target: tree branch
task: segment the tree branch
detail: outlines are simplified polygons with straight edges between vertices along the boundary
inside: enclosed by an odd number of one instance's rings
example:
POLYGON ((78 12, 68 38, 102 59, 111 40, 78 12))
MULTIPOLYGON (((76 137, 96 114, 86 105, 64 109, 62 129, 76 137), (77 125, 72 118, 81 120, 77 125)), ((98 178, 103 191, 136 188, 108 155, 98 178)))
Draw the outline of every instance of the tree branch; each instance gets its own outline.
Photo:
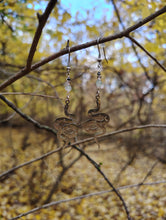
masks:
POLYGON ((26 68, 29 69, 31 69, 31 66, 34 55, 40 38, 42 33, 42 31, 44 27, 51 12, 55 6, 55 5, 57 2, 57 0, 50 0, 46 8, 44 13, 41 16, 39 13, 37 14, 38 20, 39 23, 34 36, 33 41, 31 45, 31 46, 28 57, 27 62, 26 68))
MULTIPOLYGON (((98 136, 98 140, 104 138, 105 138, 122 133, 126 132, 130 132, 130 131, 142 129, 155 128, 166 128, 166 124, 149 124, 145 125, 142 125, 128 128, 114 131, 103 135, 102 136, 98 136)), ((35 159, 33 159, 30 161, 26 162, 22 164, 12 168, 7 171, 3 172, 5 173, 0 174, 0 179, 3 178, 9 174, 14 172, 16 170, 39 160, 51 155, 51 154, 55 153, 60 150, 62 149, 60 148, 59 148, 54 151, 49 152, 35 159)), ((63 149, 68 147, 81 144, 86 143, 93 141, 94 141, 94 137, 89 137, 91 138, 88 138, 81 140, 78 141, 70 144, 70 146, 68 145, 64 146, 63 149)), ((51 131, 47 129, 47 125, 46 128, 44 126, 43 129, 44 129, 47 131, 51 131)), ((33 123, 32 120, 31 123, 33 123)))
MULTIPOLYGON (((140 63, 140 65, 143 69, 145 73, 145 75, 149 81, 153 81, 152 80, 147 71, 145 66, 143 64, 139 55, 136 50, 135 46, 133 45, 135 44, 145 52, 158 66, 166 72, 166 68, 161 64, 160 63, 157 59, 150 54, 143 46, 138 43, 135 39, 128 35, 127 37, 130 39, 132 46, 132 48, 137 58, 139 63, 140 63)), ((120 15, 119 11, 114 0, 111 0, 112 3, 116 14, 120 24, 121 24, 121 25, 124 31, 125 29, 125 27, 120 15)))
MULTIPOLYGON (((103 43, 115 40, 121 38, 126 37, 133 31, 137 29, 155 18, 165 13, 166 11, 166 6, 164 6, 164 7, 154 13, 130 27, 119 33, 106 37, 100 38, 99 42, 96 40, 95 40, 85 43, 71 47, 70 50, 71 53, 77 51, 91 47, 96 45, 99 43, 103 43)), ((1 84, 0 86, 0 90, 4 89, 5 88, 17 80, 26 75, 32 71, 45 64, 53 60, 66 54, 68 54, 68 50, 66 47, 58 52, 53 54, 50 56, 32 65, 30 69, 25 68, 20 71, 13 76, 12 76, 1 84)))
POLYGON ((51 199, 53 195, 58 189, 59 185, 62 180, 63 177, 68 170, 69 169, 81 158, 82 154, 81 153, 72 161, 71 162, 69 165, 63 167, 61 172, 58 177, 57 177, 55 182, 54 182, 52 187, 49 193, 43 203, 47 203, 50 202, 51 199))
MULTIPOLYGON (((33 213, 42 209, 44 209, 48 208, 52 206, 58 205, 62 203, 70 202, 72 201, 79 200, 87 198, 94 196, 102 195, 103 194, 113 192, 113 190, 103 190, 105 191, 93 192, 95 193, 86 194, 81 196, 75 197, 68 199, 61 200, 52 202, 30 210, 30 211, 23 213, 13 218, 9 219, 10 220, 15 220, 33 213)), ((115 190, 122 190, 132 188, 139 187, 140 185, 141 184, 136 184, 132 185, 128 185, 120 187, 119 187, 115 190)), ((143 183, 142 185, 145 186, 161 184, 165 184, 166 182, 166 180, 162 180, 160 181, 148 183, 143 183)))
POLYGON ((140 184, 140 186, 142 186, 146 180, 152 173, 152 171, 158 163, 158 160, 156 160, 149 170, 144 178, 140 184))
MULTIPOLYGON (((123 129, 111 132, 98 137, 98 140, 104 138, 105 138, 122 133, 131 131, 135 130, 151 128, 166 128, 166 125, 164 124, 149 124, 145 125, 137 126, 134 127, 123 129)), ((24 163, 12 168, 5 172, 0 174, 0 180, 9 174, 13 173, 16 170, 30 164, 46 157, 52 155, 52 154, 57 152, 63 148, 59 148, 57 149, 49 152, 45 154, 40 156, 41 157, 36 158, 24 163)), ((90 137, 70 144, 70 146, 68 145, 64 146, 63 149, 68 147, 85 143, 89 142, 94 141, 94 137, 90 137)), ((45 130, 49 131, 51 130, 47 130, 47 129, 45 130)), ((32 121, 31 123, 33 123, 32 121)), ((42 128, 44 129, 46 128, 42 128)))
MULTIPOLYGON (((6 99, 4 96, 0 95, 0 99, 2 100, 11 108, 16 112, 23 118, 27 121, 31 123, 36 127, 40 129, 43 129, 56 135, 56 131, 53 129, 45 125, 41 125, 41 124, 25 114, 17 108, 16 107, 13 103, 6 99)), ((98 140, 104 138, 105 138, 122 133, 140 129, 157 128, 166 128, 166 124, 145 124, 147 125, 143 125, 127 128, 123 129, 114 131, 103 135, 98 137, 98 140)), ((59 147, 56 151, 48 152, 47 154, 43 155, 40 157, 32 160, 28 162, 26 162, 22 164, 12 168, 5 172, 0 175, 0 179, 1 178, 9 174, 22 167, 48 156, 58 151, 59 147)), ((94 137, 90 137, 70 144, 70 146, 72 146, 81 144, 86 143, 92 141, 94 141, 94 137)), ((69 145, 65 146, 63 147, 65 148, 69 147, 69 145)))
POLYGON ((31 123, 36 127, 40 129, 43 129, 48 131, 54 134, 55 135, 56 135, 56 131, 53 129, 45 125, 42 125, 38 122, 32 118, 21 111, 11 102, 2 95, 0 95, 0 99, 3 101, 11 108, 16 112, 23 118, 27 121, 31 123))
POLYGON ((57 148, 56 150, 54 150, 42 155, 41 156, 26 162, 12 168, 0 174, 0 182, 5 180, 6 179, 18 169, 31 164, 32 163, 36 162, 49 156, 63 149, 61 148, 63 147, 61 147, 57 148))
POLYGON ((130 214, 127 206, 123 198, 116 188, 114 186, 109 180, 105 174, 103 172, 100 167, 100 165, 95 162, 89 155, 84 152, 85 151, 75 145, 71 146, 78 151, 84 156, 85 156, 88 160, 96 169, 103 177, 105 180, 113 190, 118 197, 121 201, 125 210, 128 220, 131 220, 130 214))
POLYGON ((0 95, 21 95, 25 96, 23 95, 27 96, 25 95, 31 96, 35 96, 43 98, 46 98, 56 99, 60 100, 58 99, 63 100, 57 97, 48 95, 40 94, 33 93, 19 92, 2 92, 4 93, 0 93, 0 95))
POLYGON ((130 40, 140 48, 154 61, 160 68, 166 72, 166 68, 153 56, 137 41, 132 37, 131 36, 127 36, 130 40))

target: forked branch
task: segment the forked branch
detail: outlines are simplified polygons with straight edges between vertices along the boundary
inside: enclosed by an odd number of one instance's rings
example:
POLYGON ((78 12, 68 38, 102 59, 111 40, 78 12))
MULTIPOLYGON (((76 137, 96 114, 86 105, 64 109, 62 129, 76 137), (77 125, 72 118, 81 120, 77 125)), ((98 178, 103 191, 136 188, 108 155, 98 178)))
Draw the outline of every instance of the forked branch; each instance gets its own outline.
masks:
MULTIPOLYGON (((4 101, 8 106, 16 112, 23 118, 27 121, 34 125, 36 127, 40 129, 43 129, 56 135, 56 131, 50 127, 43 125, 36 121, 32 118, 24 113, 20 110, 11 102, 3 96, 1 95, 0 94, 0 99, 4 101)), ((141 129, 156 128, 166 128, 166 124, 147 124, 145 125, 141 125, 133 127, 118 130, 99 136, 98 139, 105 138, 122 133, 128 132, 141 129)), ((61 149, 57 149, 54 151, 49 152, 44 155, 41 156, 32 160, 19 165, 8 170, 1 174, 0 175, 0 179, 4 179, 7 176, 12 173, 16 170, 32 163, 44 158, 53 154, 54 153, 55 153, 62 149, 60 148, 61 149)), ((70 144, 70 146, 72 146, 90 142, 93 141, 94 141, 94 137, 90 137, 70 144)), ((68 147, 68 145, 63 147, 64 148, 68 147)))
MULTIPOLYGON (((98 40, 89 41, 89 42, 78 45, 69 48, 71 53, 77 51, 88 48, 92 46, 94 46, 100 43, 103 43, 115 40, 120 38, 127 37, 128 37, 131 32, 137 29, 150 21, 163 14, 166 12, 166 6, 164 6, 164 7, 147 17, 141 20, 137 23, 130 27, 124 30, 123 31, 113 35, 111 35, 107 37, 100 38, 98 42, 98 40)), ((62 56, 66 54, 68 54, 68 48, 64 48, 58 52, 53 54, 50 56, 32 65, 30 69, 26 68, 26 67, 3 82, 0 86, 0 90, 1 90, 12 84, 12 83, 26 75, 32 71, 45 64, 62 56)), ((28 63, 31 63, 31 61, 28 61, 28 63)))

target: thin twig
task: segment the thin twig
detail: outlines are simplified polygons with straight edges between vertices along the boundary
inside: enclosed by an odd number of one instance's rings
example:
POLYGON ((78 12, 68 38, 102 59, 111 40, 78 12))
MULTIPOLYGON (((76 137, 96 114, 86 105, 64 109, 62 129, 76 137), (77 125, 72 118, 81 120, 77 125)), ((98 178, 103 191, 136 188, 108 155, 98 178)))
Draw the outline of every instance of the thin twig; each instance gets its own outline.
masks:
MULTIPOLYGON (((164 124, 146 124, 148 125, 144 125, 132 127, 124 129, 118 130, 105 134, 101 136, 98 136, 98 139, 107 138, 111 136, 113 136, 121 133, 128 132, 135 130, 143 129, 154 128, 166 128, 166 125, 164 124)), ((55 152, 53 151, 47 153, 39 157, 39 159, 37 158, 12 168, 7 171, 3 172, 5 173, 0 174, 0 178, 4 177, 5 176, 9 174, 7 173, 14 172, 15 170, 27 165, 36 161, 44 158, 58 151, 55 150, 55 152)), ((94 141, 94 137, 89 137, 91 138, 88 138, 81 140, 78 141, 70 144, 70 146, 78 145, 80 144, 87 143, 93 141, 94 141)), ((63 147, 63 149, 69 147, 68 145, 67 145, 63 147)), ((48 132, 47 128, 43 127, 44 130, 45 128, 48 132)), ((32 121, 31 123, 33 123, 32 121)))
MULTIPOLYGON (((86 194, 81 196, 75 197, 68 199, 61 200, 52 202, 47 204, 45 204, 39 207, 37 207, 27 212, 21 214, 13 218, 9 219, 10 220, 15 220, 33 213, 42 209, 44 209, 48 208, 52 206, 58 205, 62 203, 70 202, 72 201, 79 200, 87 198, 94 196, 102 195, 103 194, 113 192, 113 190, 103 190, 105 191, 93 192, 95 193, 86 194)), ((141 184, 135 184, 133 185, 128 185, 120 187, 119 187, 115 190, 122 190, 132 188, 138 187, 141 184)), ((143 185, 145 186, 161 184, 165 184, 166 182, 166 180, 162 180, 162 181, 153 182, 149 183, 144 183, 143 185)))
POLYGON ((136 157, 136 154, 134 154, 134 156, 133 154, 131 158, 129 158, 129 159, 121 169, 117 175, 114 181, 115 183, 119 182, 120 177, 123 172, 127 169, 129 165, 131 165, 136 157))
MULTIPOLYGON (((144 71, 145 73, 146 78, 150 81, 152 81, 150 76, 149 76, 148 72, 146 68, 143 64, 141 60, 141 58, 139 54, 138 54, 134 44, 136 42, 131 41, 133 40, 128 37, 130 39, 132 48, 137 58, 140 65, 144 71)), ((114 7, 115 12, 120 24, 121 24, 123 30, 125 30, 125 26, 122 19, 121 18, 119 11, 114 0, 111 0, 112 3, 114 7)), ((141 49, 144 47, 141 48, 138 42, 137 47, 138 45, 141 49)), ((159 63, 157 60, 157 64, 159 63)), ((151 54, 150 58, 152 56, 151 54)))
POLYGON ((88 160, 96 169, 103 177, 105 180, 113 190, 118 197, 121 201, 125 210, 128 220, 131 220, 130 214, 127 206, 123 198, 116 188, 114 186, 109 180, 102 170, 101 169, 100 165, 95 162, 89 155, 85 153, 85 151, 75 145, 71 146, 78 151, 88 159, 88 160))
POLYGON ((26 162, 16 166, 0 174, 0 182, 2 179, 2 181, 8 177, 12 174, 18 169, 31 164, 32 163, 36 162, 49 156, 60 151, 61 149, 62 151, 62 147, 57 148, 56 150, 54 150, 42 155, 41 156, 26 162))
POLYGON ((61 172, 54 183, 48 195, 44 201, 44 203, 46 203, 50 202, 51 199, 53 195, 58 189, 58 187, 60 183, 61 182, 63 177, 68 170, 69 169, 82 157, 82 156, 81 152, 79 155, 66 166, 63 167, 61 172))
MULTIPOLYGON (((38 122, 34 120, 34 119, 20 111, 14 104, 4 97, 5 96, 0 95, 0 99, 2 100, 11 108, 16 112, 23 118, 27 121, 31 123, 36 127, 40 129, 43 129, 52 133, 55 135, 56 135, 56 131, 48 126, 44 125, 42 125, 38 122)), ((148 124, 144 125, 141 125, 133 127, 123 129, 114 131, 110 133, 105 134, 100 136, 98 136, 98 139, 107 137, 112 136, 117 134, 131 131, 139 129, 156 128, 166 128, 166 124, 148 124)), ((72 145, 76 144, 81 144, 86 142, 93 141, 94 139, 94 137, 91 137, 80 141, 78 141, 72 144, 72 145)))
POLYGON ((43 14, 41 16, 39 13, 37 14, 38 20, 39 23, 34 36, 29 53, 27 61, 27 69, 30 69, 31 67, 32 62, 37 46, 42 33, 42 31, 44 27, 51 12, 55 6, 55 5, 57 2, 57 0, 50 0, 43 14))
MULTIPOLYGON (((23 118, 27 121, 31 123, 36 127, 40 129, 43 129, 56 135, 56 131, 48 126, 42 125, 38 122, 33 119, 29 116, 25 114, 21 111, 11 102, 4 97, 5 96, 0 95, 0 99, 2 100, 11 108, 16 112, 23 118)), ((166 128, 166 124, 148 124, 144 125, 141 125, 133 127, 123 129, 114 131, 100 136, 98 136, 98 139, 106 138, 108 137, 122 133, 131 131, 140 129, 157 128, 166 128)), ((90 137, 70 144, 70 146, 78 145, 81 144, 86 143, 92 141, 94 141, 94 137, 90 137)), ((0 177, 2 177, 6 175, 8 175, 8 171, 10 173, 11 171, 9 170, 2 175, 1 173, 0 177)), ((27 165, 26 163, 30 164, 28 163, 30 162, 26 162, 25 165, 17 165, 20 166, 19 168, 24 166, 27 165)), ((14 171, 14 170, 18 169, 17 166, 16 168, 12 168, 12 171, 13 173, 14 171)), ((44 158, 44 156, 40 156, 43 158, 44 158)), ((67 146, 64 147, 68 147, 68 144, 67 146)), ((50 155, 52 154, 51 152, 50 155)), ((34 161, 35 163, 35 158, 34 161)), ((49 152, 48 153, 49 155, 49 152)))
MULTIPOLYGON (((35 96, 45 98, 58 99, 58 100, 61 99, 54 96, 47 95, 41 94, 32 93, 18 92, 2 92, 4 93, 0 93, 0 95, 22 95, 35 96)), ((63 100, 62 98, 61 100, 63 100)))
POLYGON ((140 48, 154 61, 160 68, 166 72, 166 68, 153 56, 137 41, 132 37, 128 35, 127 37, 135 44, 140 48))
MULTIPOLYGON (((14 220, 27 215, 30 214, 31 214, 39 210, 43 209, 56 205, 67 202, 83 199, 88 198, 94 196, 102 195, 103 194, 113 192, 113 190, 104 190, 106 191, 101 191, 93 193, 87 194, 81 196, 70 198, 72 199, 61 200, 49 203, 44 205, 31 210, 25 213, 21 214, 20 215, 15 217, 15 218, 10 219, 10 220, 14 220)), ((133 184, 135 185, 131 185, 123 186, 116 189, 118 190, 122 190, 130 188, 134 188, 139 186, 139 184, 133 184)), ((142 184, 145 186, 160 184, 165 184, 166 182, 165 180, 162 181, 147 183, 142 184)))
POLYGON ((45 125, 42 125, 38 122, 32 118, 21 111, 11 102, 3 96, 1 95, 0 94, 0 99, 2 100, 11 108, 16 112, 23 118, 27 121, 31 123, 36 127, 40 129, 43 129, 48 131, 54 134, 55 135, 56 135, 56 131, 50 127, 45 125))
MULTIPOLYGON (((137 29, 150 21, 166 12, 166 6, 164 6, 164 7, 154 13, 150 15, 144 19, 140 20, 139 22, 119 33, 106 37, 100 38, 99 42, 96 41, 98 40, 89 41, 89 42, 78 45, 69 48, 71 53, 77 51, 91 47, 96 45, 99 43, 103 43, 111 41, 128 36, 131 32, 137 29)), ((53 60, 66 54, 68 54, 68 49, 64 48, 58 52, 53 54, 50 56, 38 62, 31 66, 31 69, 29 69, 25 68, 20 71, 3 82, 0 86, 0 90, 4 89, 5 88, 17 80, 21 78, 29 73, 33 70, 34 70, 43 65, 53 60)))
POLYGON ((140 184, 140 186, 144 185, 144 183, 148 177, 152 174, 152 171, 158 163, 158 160, 155 161, 155 162, 151 167, 144 178, 140 184))

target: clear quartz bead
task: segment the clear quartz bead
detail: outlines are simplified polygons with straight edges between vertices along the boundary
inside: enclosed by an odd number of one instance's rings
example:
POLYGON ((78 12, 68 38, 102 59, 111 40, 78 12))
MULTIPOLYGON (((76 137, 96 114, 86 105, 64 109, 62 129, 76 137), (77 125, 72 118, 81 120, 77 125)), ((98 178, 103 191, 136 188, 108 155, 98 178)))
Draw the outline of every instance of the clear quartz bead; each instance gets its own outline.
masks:
POLYGON ((103 88, 103 84, 101 80, 101 78, 99 78, 98 80, 97 78, 96 85, 96 86, 98 89, 102 89, 103 88))
POLYGON ((67 81, 64 86, 65 86, 65 90, 68 92, 69 92, 73 89, 72 88, 69 82, 67 81))

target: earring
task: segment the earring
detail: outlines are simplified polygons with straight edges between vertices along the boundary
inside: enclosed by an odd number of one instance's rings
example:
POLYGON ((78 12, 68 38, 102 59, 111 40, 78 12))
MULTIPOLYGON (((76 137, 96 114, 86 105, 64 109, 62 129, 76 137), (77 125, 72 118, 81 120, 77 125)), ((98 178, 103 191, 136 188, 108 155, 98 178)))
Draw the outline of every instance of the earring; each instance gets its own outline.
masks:
MULTIPOLYGON (((106 131, 106 127, 105 127, 108 123, 110 119, 109 115, 105 113, 98 113, 100 109, 100 90, 102 87, 101 74, 102 66, 101 62, 102 62, 100 49, 99 46, 99 39, 97 39, 98 53, 99 54, 98 57, 97 62, 98 60, 98 68, 96 85, 97 89, 96 96, 96 105, 97 105, 95 109, 90 109, 88 112, 89 119, 81 124, 81 126, 85 132, 90 134, 94 135, 95 139, 96 140, 97 140, 96 137, 105 133, 106 131)), ((104 57, 105 55, 105 53, 104 49, 103 47, 104 57)), ((106 61, 107 61, 106 57, 105 56, 106 61)))
POLYGON ((62 139, 65 143, 69 144, 71 139, 75 139, 77 136, 78 131, 78 127, 77 124, 73 123, 73 121, 74 115, 69 113, 68 110, 70 102, 70 98, 69 94, 72 89, 71 85, 70 72, 71 69, 70 64, 70 53, 69 40, 67 41, 68 55, 67 72, 67 76, 65 85, 64 85, 67 92, 67 96, 65 101, 64 112, 67 117, 61 117, 56 119, 54 123, 54 126, 57 131, 57 135, 59 139, 62 139), (67 118, 68 117, 70 118, 67 118))

